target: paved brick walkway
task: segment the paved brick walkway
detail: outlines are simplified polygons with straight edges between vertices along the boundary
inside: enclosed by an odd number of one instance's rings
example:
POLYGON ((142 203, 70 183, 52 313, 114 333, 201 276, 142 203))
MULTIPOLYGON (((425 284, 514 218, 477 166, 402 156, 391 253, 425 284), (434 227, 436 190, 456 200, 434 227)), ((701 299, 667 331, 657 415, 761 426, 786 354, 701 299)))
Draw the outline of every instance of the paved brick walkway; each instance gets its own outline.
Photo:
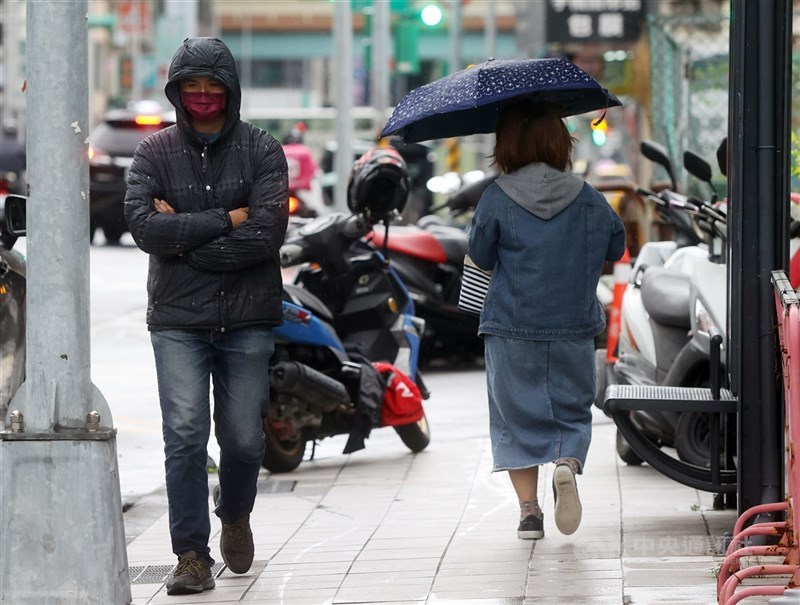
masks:
MULTIPOLYGON (((464 603, 470 605, 604 605, 661 604, 708 605, 716 603, 715 574, 722 535, 733 527, 735 510, 713 511, 711 495, 674 483, 647 466, 627 467, 615 456, 613 423, 596 410, 593 440, 585 474, 578 479, 585 514, 580 529, 572 537, 559 534, 552 521, 551 465, 541 478, 546 537, 538 542, 516 539, 517 506, 506 473, 491 474, 490 446, 485 425, 477 426, 462 439, 447 439, 441 433, 421 455, 409 454, 393 433, 376 438, 379 445, 349 456, 339 454, 341 444, 321 445, 316 460, 304 462, 294 473, 274 476, 263 473, 252 522, 256 543, 256 561, 249 573, 235 576, 218 563, 217 588, 200 595, 167 597, 160 580, 176 562, 170 550, 163 491, 141 500, 125 515, 133 598, 136 605, 200 603, 311 604, 383 603, 388 604, 464 603)), ((212 537, 212 555, 220 562, 217 535, 212 537)), ((485 420, 479 410, 471 417, 476 424, 485 420)), ((486 406, 481 397, 465 405, 486 406)), ((213 531, 219 530, 219 521, 212 516, 213 531)), ((745 603, 768 603, 766 597, 745 603)))

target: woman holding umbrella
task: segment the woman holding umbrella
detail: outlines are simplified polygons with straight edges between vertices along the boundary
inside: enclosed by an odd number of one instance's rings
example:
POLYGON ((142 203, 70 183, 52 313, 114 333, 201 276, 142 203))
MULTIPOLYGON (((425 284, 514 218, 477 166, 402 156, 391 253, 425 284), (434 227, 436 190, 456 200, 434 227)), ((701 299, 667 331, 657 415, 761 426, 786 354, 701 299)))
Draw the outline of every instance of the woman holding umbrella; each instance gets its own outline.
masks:
POLYGON ((478 331, 484 337, 494 471, 508 471, 520 505, 519 538, 536 540, 544 536, 543 514, 537 499, 539 465, 554 462, 553 482, 555 525, 564 535, 576 532, 583 514, 575 479, 583 470, 590 441, 595 382, 593 337, 605 327, 605 315, 595 293, 604 263, 621 258, 626 244, 623 223, 598 191, 570 171, 573 140, 562 117, 565 113, 563 106, 519 97, 506 103, 498 115, 494 161, 502 174, 485 191, 474 214, 469 237, 469 254, 478 266, 493 272, 478 331))

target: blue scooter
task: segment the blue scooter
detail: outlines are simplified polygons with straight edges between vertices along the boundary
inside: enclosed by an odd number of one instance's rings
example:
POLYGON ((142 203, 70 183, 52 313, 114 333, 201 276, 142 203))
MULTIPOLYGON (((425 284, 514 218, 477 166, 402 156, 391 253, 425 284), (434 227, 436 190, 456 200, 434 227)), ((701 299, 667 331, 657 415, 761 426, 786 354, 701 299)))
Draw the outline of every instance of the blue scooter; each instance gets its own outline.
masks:
POLYGON ((282 267, 299 267, 292 283, 284 284, 283 325, 275 329, 276 349, 269 369, 271 391, 269 411, 264 423, 267 447, 262 466, 275 474, 296 469, 303 460, 307 442, 341 434, 350 435, 343 453, 359 450, 373 428, 391 425, 412 452, 422 451, 430 442, 430 430, 420 401, 429 397, 417 367, 424 322, 415 316, 414 304, 407 289, 380 249, 362 238, 373 229, 374 223, 363 214, 333 214, 313 219, 294 232, 281 249, 282 267), (393 402, 407 405, 405 410, 386 410, 386 384, 397 389, 393 402), (382 362, 390 367, 390 372, 376 370, 372 362, 382 362), (394 412, 389 421, 387 411, 394 412))

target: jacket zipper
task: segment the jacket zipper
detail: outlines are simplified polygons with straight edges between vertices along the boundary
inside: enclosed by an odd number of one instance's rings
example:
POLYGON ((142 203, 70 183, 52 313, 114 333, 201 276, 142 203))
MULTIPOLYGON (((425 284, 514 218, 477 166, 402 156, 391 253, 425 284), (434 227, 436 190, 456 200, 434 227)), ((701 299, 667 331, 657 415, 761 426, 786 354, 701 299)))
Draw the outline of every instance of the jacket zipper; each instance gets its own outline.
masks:
MULTIPOLYGON (((219 325, 218 329, 221 333, 225 333, 226 329, 225 315, 224 282, 222 275, 220 275, 218 282, 220 286, 218 290, 217 295, 219 318, 219 325)), ((202 161, 201 166, 205 184, 206 195, 208 195, 210 188, 207 179, 208 154, 209 148, 208 143, 204 141, 202 156, 202 161)))

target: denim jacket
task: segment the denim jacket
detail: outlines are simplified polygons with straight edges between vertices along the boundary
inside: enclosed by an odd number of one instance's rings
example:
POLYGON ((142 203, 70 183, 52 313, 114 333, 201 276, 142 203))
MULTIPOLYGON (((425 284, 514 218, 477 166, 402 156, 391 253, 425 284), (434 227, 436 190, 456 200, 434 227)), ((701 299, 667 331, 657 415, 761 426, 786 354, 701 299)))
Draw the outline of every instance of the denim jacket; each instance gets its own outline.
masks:
POLYGON ((598 191, 571 172, 561 172, 545 164, 535 163, 507 175, 502 175, 484 192, 475 211, 469 236, 469 254, 478 266, 493 272, 479 327, 479 335, 490 334, 513 338, 537 340, 575 340, 593 337, 605 328, 605 315, 596 295, 596 289, 605 261, 615 261, 622 257, 626 245, 623 222, 598 191))

